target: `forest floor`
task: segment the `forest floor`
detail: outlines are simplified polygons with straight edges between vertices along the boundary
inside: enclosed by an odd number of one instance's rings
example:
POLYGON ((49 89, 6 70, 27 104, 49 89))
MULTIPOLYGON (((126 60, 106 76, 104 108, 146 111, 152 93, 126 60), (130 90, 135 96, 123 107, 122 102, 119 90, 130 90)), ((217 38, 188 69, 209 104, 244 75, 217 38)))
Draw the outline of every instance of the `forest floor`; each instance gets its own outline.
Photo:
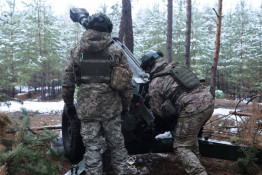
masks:
MULTIPOLYGON (((146 154, 141 154, 132 156, 135 161, 133 165, 129 167, 130 171, 130 174, 136 174, 159 175, 181 175, 186 174, 181 164, 177 159, 176 155, 173 153, 150 153, 146 154)), ((237 162, 233 161, 218 159, 213 158, 201 157, 201 162, 206 169, 208 174, 213 175, 232 175, 238 174, 237 162)), ((30 117, 31 123, 31 127, 34 127, 61 125, 61 114, 37 114, 37 113, 30 117)), ((53 160, 53 164, 60 164, 62 167, 59 172, 60 175, 64 174, 69 171, 73 164, 66 159, 65 157, 60 160, 53 160)), ((237 106, 237 102, 228 100, 216 100, 216 108, 233 108, 237 106)), ((262 174, 262 165, 255 165, 251 164, 249 167, 249 174, 262 174)), ((19 112, 16 112, 8 114, 10 115, 14 121, 19 122, 18 115, 19 117, 19 112)), ((111 175, 113 171, 108 171, 107 174, 111 175)), ((7 133, 7 137, 13 137, 13 136, 7 133)), ((56 133, 59 133, 59 130, 56 130, 56 133)), ((1 151, 1 144, 0 149, 1 151)))

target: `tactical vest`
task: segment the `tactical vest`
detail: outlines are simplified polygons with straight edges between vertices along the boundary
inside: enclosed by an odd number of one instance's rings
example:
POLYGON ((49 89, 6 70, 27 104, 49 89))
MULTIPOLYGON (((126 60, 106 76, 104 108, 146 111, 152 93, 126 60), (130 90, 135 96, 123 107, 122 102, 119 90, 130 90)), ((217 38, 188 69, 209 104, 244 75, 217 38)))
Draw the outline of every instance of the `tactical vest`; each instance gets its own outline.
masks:
POLYGON ((151 80, 157 77, 168 75, 171 75, 178 84, 179 85, 176 89, 173 95, 171 100, 174 101, 184 92, 190 92, 199 87, 200 83, 200 81, 194 73, 189 69, 185 66, 173 66, 172 68, 165 70, 163 70, 157 73, 153 74, 153 76, 149 79, 151 80))
POLYGON ((92 52, 82 51, 79 62, 79 65, 74 66, 75 79, 78 86, 82 83, 110 83, 110 79, 112 70, 116 63, 114 59, 114 58, 109 54, 108 47, 103 50, 98 52, 92 52))

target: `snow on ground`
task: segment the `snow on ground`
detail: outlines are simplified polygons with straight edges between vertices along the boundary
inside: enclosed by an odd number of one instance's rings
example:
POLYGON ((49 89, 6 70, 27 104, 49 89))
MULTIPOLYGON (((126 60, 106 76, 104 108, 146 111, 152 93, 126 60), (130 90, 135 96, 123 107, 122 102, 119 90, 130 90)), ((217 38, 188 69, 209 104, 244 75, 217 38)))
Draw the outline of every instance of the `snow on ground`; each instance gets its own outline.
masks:
POLYGON ((230 113, 228 112, 235 111, 235 109, 230 109, 222 108, 218 108, 214 110, 213 115, 227 115, 230 113))
MULTIPOLYGON (((234 109, 218 108, 214 110, 213 115, 223 116, 228 116, 228 117, 229 118, 235 120, 237 122, 242 122, 244 118, 246 118, 245 116, 239 117, 241 116, 232 115, 228 115, 231 113, 229 112, 234 112, 235 110, 236 109, 234 109)), ((239 111, 239 109, 238 109, 235 111, 239 111)), ((226 117, 225 119, 228 118, 226 117)))
MULTIPOLYGON (((20 91, 21 88, 21 92, 25 92, 26 93, 30 91, 34 91, 35 89, 33 87, 23 86, 19 87, 21 86, 16 86, 15 89, 19 91, 20 91)), ((57 89, 61 89, 61 86, 56 86, 53 88, 57 89)), ((35 90, 41 90, 41 87, 39 87, 35 90)), ((48 89, 48 87, 45 87, 45 89, 48 89)))
MULTIPOLYGON (((215 108, 217 109, 214 109, 213 115, 226 116, 230 114, 229 112, 234 111, 236 110, 234 109, 219 108, 215 108)), ((172 138, 172 134, 168 131, 162 134, 157 135, 157 136, 154 138, 158 140, 159 139, 172 138)), ((229 117, 235 120, 236 118, 237 120, 238 121, 242 121, 242 119, 240 117, 233 115, 229 117)), ((232 128, 232 131, 236 129, 234 128, 232 128)), ((239 111, 238 109, 237 111, 239 111)))
POLYGON ((40 102, 28 101, 24 101, 23 104, 22 104, 18 102, 9 102, 10 104, 9 108, 8 106, 7 106, 2 103, 0 103, 0 112, 14 112, 21 111, 21 108, 25 108, 28 112, 37 112, 45 114, 48 113, 53 114, 62 113, 63 107, 64 107, 64 103, 62 99, 61 101, 57 102, 40 102))
MULTIPOLYGON (((14 112, 21 111, 21 108, 25 108, 28 111, 32 112, 47 113, 61 113, 63 109, 64 105, 64 103, 62 99, 61 101, 57 102, 44 102, 28 101, 24 101, 23 104, 16 102, 11 101, 9 107, 5 105, 2 103, 0 103, 0 112, 14 112)), ((213 115, 228 115, 230 111, 234 111, 236 109, 229 109, 221 108, 217 108, 216 110, 215 108, 213 115)))

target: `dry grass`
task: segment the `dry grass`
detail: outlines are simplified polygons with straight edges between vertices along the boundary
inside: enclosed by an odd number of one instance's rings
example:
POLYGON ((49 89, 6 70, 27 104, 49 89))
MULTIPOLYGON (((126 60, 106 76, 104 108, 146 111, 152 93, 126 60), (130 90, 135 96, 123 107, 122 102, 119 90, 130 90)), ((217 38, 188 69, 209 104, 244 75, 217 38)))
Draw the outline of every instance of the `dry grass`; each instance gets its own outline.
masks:
POLYGON ((11 119, 8 115, 4 113, 0 113, 0 137, 4 137, 5 136, 5 132, 6 128, 10 126, 12 124, 12 120, 11 119))
POLYGON ((248 103, 239 103, 234 101, 224 100, 216 100, 216 107, 227 107, 240 109, 243 113, 253 114, 250 116, 240 116, 229 114, 224 116, 220 115, 213 115, 209 120, 204 127, 204 136, 214 139, 223 140, 228 141, 233 139, 231 138, 239 138, 237 141, 243 144, 249 145, 253 145, 257 147, 262 148, 262 107, 255 101, 252 103, 246 104, 248 103))
POLYGON ((262 146, 262 139, 261 132, 262 130, 261 126, 262 118, 262 112, 261 108, 257 103, 255 100, 250 107, 249 105, 246 109, 246 111, 254 115, 250 116, 251 117, 246 117, 246 119, 240 126, 242 130, 241 129, 240 136, 244 139, 244 143, 248 145, 255 144, 262 146))

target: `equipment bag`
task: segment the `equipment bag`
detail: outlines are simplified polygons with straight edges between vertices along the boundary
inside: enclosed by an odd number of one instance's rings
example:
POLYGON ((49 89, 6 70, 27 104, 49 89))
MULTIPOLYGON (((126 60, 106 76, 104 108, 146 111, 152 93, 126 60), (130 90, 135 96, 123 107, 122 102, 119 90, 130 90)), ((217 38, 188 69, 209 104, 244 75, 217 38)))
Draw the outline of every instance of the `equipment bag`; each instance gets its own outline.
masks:
POLYGON ((170 69, 164 70, 159 72, 155 74, 153 74, 152 78, 151 76, 151 80, 157 77, 168 75, 172 75, 173 78, 180 84, 188 90, 192 90, 199 86, 200 82, 200 81, 194 73, 189 69, 185 66, 174 66, 170 69))
POLYGON ((128 87, 130 80, 130 74, 128 70, 121 64, 119 66, 115 66, 112 71, 111 75, 111 79, 110 84, 112 88, 118 91, 124 90, 128 87))

